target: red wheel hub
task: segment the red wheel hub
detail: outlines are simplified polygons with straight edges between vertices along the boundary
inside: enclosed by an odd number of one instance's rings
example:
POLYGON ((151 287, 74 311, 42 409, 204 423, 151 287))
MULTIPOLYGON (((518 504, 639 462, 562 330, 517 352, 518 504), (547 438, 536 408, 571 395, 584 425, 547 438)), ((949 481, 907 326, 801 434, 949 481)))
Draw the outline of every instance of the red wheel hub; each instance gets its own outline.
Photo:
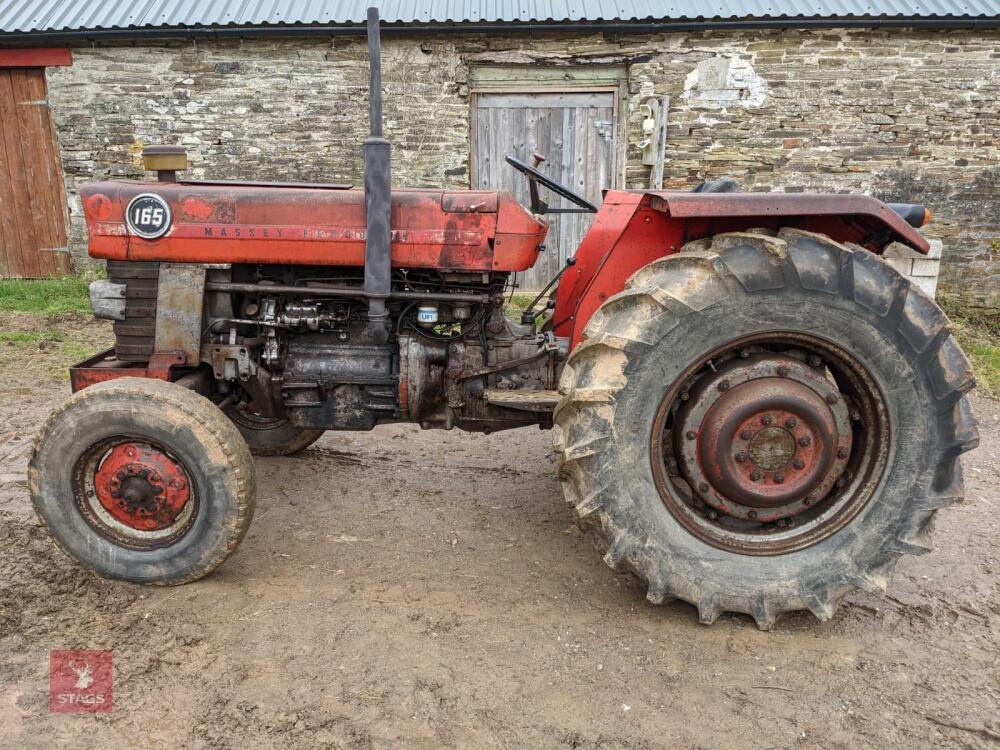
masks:
POLYGON ((189 479, 182 465, 162 451, 144 442, 127 442, 114 446, 94 473, 94 488, 100 503, 114 519, 133 529, 141 531, 156 531, 168 528, 176 520, 190 499, 189 479))
POLYGON ((681 409, 674 440, 682 473, 694 492, 710 509, 748 521, 770 522, 799 515, 827 495, 845 471, 852 446, 849 410, 835 383, 827 379, 824 371, 816 370, 798 359, 781 355, 768 355, 730 361, 709 377, 702 379, 681 409))

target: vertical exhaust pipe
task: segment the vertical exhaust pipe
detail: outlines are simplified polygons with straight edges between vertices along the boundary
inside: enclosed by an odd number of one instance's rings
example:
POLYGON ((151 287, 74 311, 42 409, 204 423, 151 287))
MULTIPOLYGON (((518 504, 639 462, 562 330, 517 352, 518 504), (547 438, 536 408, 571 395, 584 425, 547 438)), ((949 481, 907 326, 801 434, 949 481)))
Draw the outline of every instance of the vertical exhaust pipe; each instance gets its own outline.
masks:
POLYGON ((384 345, 388 340, 386 300, 389 296, 391 285, 391 248, 390 205, 391 197, 390 174, 390 143, 383 135, 379 15, 377 7, 368 7, 367 12, 367 31, 370 71, 369 103, 370 134, 363 143, 366 222, 365 268, 364 287, 368 302, 369 323, 375 343, 384 345))

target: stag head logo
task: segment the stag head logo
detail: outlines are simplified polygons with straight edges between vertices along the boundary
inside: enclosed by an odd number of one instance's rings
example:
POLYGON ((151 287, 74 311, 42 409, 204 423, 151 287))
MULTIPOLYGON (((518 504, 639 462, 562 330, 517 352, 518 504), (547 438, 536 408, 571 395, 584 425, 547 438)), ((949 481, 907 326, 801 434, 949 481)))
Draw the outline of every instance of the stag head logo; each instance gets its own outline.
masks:
POLYGON ((93 682, 93 672, 91 667, 88 663, 84 662, 83 666, 79 667, 70 661, 69 665, 70 669, 77 675, 77 679, 73 688, 82 690, 88 688, 93 682))

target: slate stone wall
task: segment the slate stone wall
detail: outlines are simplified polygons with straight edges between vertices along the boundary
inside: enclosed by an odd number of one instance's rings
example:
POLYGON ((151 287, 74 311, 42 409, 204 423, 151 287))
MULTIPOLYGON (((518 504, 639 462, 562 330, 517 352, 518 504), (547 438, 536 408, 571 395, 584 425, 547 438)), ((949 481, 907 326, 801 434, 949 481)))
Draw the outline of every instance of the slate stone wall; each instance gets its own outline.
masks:
MULTIPOLYGON (((639 106, 651 96, 671 97, 665 176, 667 187, 686 188, 708 177, 734 176, 749 190, 865 191, 886 200, 926 202, 936 215, 926 234, 942 241, 940 290, 960 294, 968 302, 1000 309, 1000 31, 848 30, 784 31, 751 30, 635 36, 609 34, 388 36, 383 39, 387 135, 394 144, 394 185, 468 187, 470 67, 481 64, 523 66, 526 78, 537 65, 618 64, 628 69, 627 137, 622 185, 646 187, 649 171, 636 144, 642 138, 639 106)), ((73 67, 49 69, 50 99, 59 134, 72 214, 71 240, 77 262, 85 262, 85 236, 76 188, 80 183, 109 176, 141 177, 139 154, 146 143, 177 143, 188 148, 192 176, 290 181, 309 180, 361 183, 361 142, 367 130, 367 68, 363 38, 173 42, 75 48, 73 67)))

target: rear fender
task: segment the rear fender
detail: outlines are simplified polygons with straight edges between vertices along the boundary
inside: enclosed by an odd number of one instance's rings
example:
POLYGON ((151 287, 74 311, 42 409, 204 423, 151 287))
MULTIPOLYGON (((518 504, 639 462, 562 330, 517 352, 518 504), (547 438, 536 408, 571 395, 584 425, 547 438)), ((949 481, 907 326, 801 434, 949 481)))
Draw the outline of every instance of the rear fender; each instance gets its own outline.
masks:
POLYGON ((609 191, 591 227, 575 254, 575 264, 566 271, 558 287, 552 320, 555 335, 570 337, 572 349, 581 341, 587 321, 606 299, 622 290, 627 279, 639 269, 658 258, 677 253, 686 242, 726 232, 736 232, 754 228, 776 229, 791 227, 824 234, 840 242, 853 242, 879 255, 891 242, 900 242, 923 254, 930 249, 925 238, 887 205, 869 196, 844 194, 640 192, 609 191))

